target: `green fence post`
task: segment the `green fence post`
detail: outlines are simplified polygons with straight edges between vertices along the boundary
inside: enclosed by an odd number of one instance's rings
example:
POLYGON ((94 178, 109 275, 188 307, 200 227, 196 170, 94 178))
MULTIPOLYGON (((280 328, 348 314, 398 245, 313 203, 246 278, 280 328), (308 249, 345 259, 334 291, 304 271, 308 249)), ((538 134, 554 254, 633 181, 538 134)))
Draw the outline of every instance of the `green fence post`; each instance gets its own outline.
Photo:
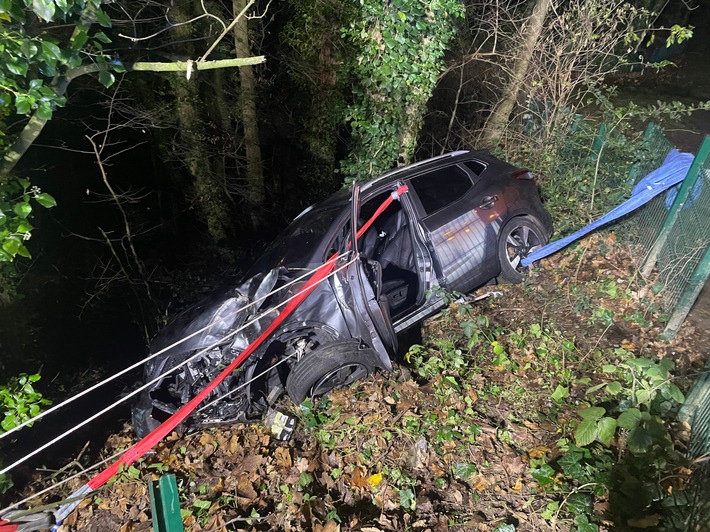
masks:
POLYGON ((710 276, 710 247, 707 247, 703 257, 689 281, 669 320, 664 331, 661 335, 662 340, 669 340, 673 338, 680 328, 692 307, 704 285, 710 276))
POLYGON ((594 161, 599 157, 604 145, 605 141, 606 141, 607 129, 606 123, 602 122, 600 126, 597 134, 595 138, 592 146, 590 155, 590 159, 594 161))
POLYGON ((149 482, 149 487, 153 520, 153 528, 154 532, 183 532, 183 528, 182 519, 180 511, 179 497, 175 475, 170 474, 162 476, 158 481, 149 482))
POLYGON ((704 140, 694 159, 686 177, 683 182, 675 200, 652 247, 646 256, 641 270, 642 276, 648 277, 655 266, 659 255, 668 238, 671 229, 676 222, 680 211, 683 207, 689 195, 700 175, 700 168, 710 154, 710 136, 706 135, 704 140))

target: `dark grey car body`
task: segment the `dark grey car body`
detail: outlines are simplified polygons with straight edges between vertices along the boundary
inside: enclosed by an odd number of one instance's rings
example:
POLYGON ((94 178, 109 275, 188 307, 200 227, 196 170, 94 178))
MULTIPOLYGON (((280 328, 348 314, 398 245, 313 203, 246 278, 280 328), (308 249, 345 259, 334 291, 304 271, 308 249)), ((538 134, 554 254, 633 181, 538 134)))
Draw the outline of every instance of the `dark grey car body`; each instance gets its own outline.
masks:
MULTIPOLYGON (((157 337, 151 347, 154 353, 163 351, 145 366, 145 382, 154 381, 132 409, 136 432, 143 435, 187 401, 263 332, 289 298, 301 288, 307 277, 289 285, 291 281, 319 267, 335 253, 341 252, 335 273, 319 284, 303 303, 294 310, 260 348, 213 392, 210 406, 191 416, 191 426, 258 419, 286 389, 300 401, 304 394, 320 390, 351 379, 288 384, 289 374, 304 375, 293 368, 313 363, 315 351, 333 359, 329 345, 337 345, 337 354, 347 350, 342 367, 355 367, 361 355, 364 374, 374 366, 391 370, 390 356, 397 350, 396 334, 437 311, 443 304, 437 286, 449 291, 469 292, 501 276, 515 279, 516 259, 505 260, 506 246, 523 254, 549 238, 553 226, 529 173, 482 152, 455 152, 401 168, 359 186, 359 197, 343 189, 321 203, 305 210, 267 249, 238 286, 193 308, 157 337), (389 195, 404 184, 409 190, 397 197, 353 246, 354 216, 362 226, 389 195), (182 367, 165 377, 160 374, 182 363, 182 367)), ((319 372, 315 365, 307 373, 319 372)), ((363 375, 354 371, 352 379, 363 375)))

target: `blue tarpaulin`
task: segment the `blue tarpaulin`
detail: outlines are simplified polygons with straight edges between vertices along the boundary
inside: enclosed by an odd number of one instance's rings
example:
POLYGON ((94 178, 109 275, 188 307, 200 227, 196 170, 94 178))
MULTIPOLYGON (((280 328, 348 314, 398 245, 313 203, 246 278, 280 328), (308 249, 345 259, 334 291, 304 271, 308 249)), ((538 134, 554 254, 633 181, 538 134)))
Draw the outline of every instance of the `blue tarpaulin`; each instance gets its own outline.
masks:
POLYGON ((692 154, 672 149, 661 166, 647 175, 636 184, 632 191, 630 198, 590 224, 572 234, 542 247, 529 255, 520 262, 524 266, 528 266, 533 263, 556 252, 594 230, 615 220, 629 213, 648 202, 653 198, 668 189, 682 182, 687 174, 694 158, 692 154))

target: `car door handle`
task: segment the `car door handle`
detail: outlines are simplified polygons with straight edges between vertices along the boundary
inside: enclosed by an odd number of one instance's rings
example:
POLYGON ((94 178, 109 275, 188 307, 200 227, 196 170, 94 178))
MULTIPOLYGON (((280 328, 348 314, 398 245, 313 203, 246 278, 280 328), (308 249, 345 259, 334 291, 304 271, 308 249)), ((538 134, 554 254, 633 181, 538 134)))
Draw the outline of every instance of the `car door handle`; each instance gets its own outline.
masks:
POLYGON ((493 195, 491 196, 485 196, 483 199, 483 203, 478 207, 481 209, 489 209, 493 207, 498 200, 499 199, 497 195, 493 195))

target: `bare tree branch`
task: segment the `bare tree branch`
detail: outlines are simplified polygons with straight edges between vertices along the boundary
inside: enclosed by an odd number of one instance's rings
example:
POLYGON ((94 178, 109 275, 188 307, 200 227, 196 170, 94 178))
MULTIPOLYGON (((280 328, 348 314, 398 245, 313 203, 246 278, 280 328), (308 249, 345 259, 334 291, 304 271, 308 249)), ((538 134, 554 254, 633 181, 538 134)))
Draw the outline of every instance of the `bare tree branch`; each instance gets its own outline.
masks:
MULTIPOLYGON (((175 72, 187 72, 193 70, 206 70, 236 67, 265 63, 265 56, 255 56, 257 57, 238 58, 199 62, 187 61, 165 62, 143 62, 127 63, 122 65, 126 71, 175 72)), ((6 153, 0 165, 0 180, 7 177, 39 135, 47 122, 47 119, 39 118, 35 112, 29 120, 13 145, 6 153)), ((71 69, 61 76, 55 79, 53 87, 59 96, 65 94, 69 84, 75 79, 83 75, 111 70, 117 65, 104 63, 102 64, 90 64, 71 69)))

